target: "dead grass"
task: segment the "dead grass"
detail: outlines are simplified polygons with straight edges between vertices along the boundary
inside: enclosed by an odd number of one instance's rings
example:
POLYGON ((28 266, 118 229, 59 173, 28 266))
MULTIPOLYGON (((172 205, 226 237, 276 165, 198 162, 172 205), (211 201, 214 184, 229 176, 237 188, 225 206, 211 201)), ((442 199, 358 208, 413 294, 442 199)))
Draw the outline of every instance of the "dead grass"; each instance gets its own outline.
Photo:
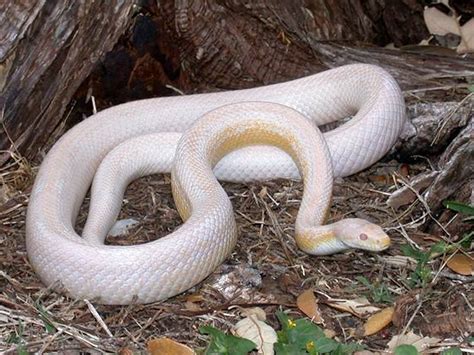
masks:
MULTIPOLYGON (((361 284, 355 282, 356 276, 364 276, 370 280, 383 282, 393 294, 399 307, 397 325, 363 340, 371 349, 382 350, 392 335, 402 331, 422 298, 423 303, 414 316, 409 327, 430 336, 447 337, 456 342, 462 334, 462 329, 434 329, 432 320, 442 317, 449 319, 467 319, 467 298, 472 296, 472 283, 441 275, 429 289, 408 289, 406 285, 408 268, 393 266, 389 258, 401 254, 399 248, 409 238, 422 247, 430 245, 441 237, 418 233, 416 224, 410 225, 417 217, 416 212, 396 214, 385 206, 385 198, 394 187, 389 178, 400 169, 395 162, 379 163, 368 171, 337 182, 331 219, 353 216, 367 218, 389 229, 395 245, 383 254, 373 254, 357 251, 323 257, 311 257, 298 250, 293 239, 293 225, 303 189, 299 183, 281 181, 250 185, 224 184, 234 204, 241 236, 235 249, 224 265, 199 286, 168 301, 149 305, 113 306, 92 305, 87 302, 73 300, 44 288, 28 264, 24 241, 24 221, 33 169, 19 161, 1 173, 9 199, 3 205, 0 214, 1 221, 0 258, 2 269, 0 276, 0 333, 3 350, 13 354, 18 347, 14 340, 29 351, 97 350, 114 352, 123 347, 143 350, 149 338, 166 336, 194 347, 203 347, 206 341, 198 332, 199 325, 210 324, 222 329, 229 329, 239 318, 238 308, 231 306, 247 307, 259 305, 269 314, 272 325, 277 326, 273 314, 279 308, 290 309, 296 317, 300 316, 295 305, 295 297, 305 289, 312 287, 332 297, 349 299, 360 296, 367 291, 361 284), (254 282, 249 282, 249 274, 254 276, 254 282)), ((126 243, 141 243, 169 233, 181 223, 173 205, 167 176, 155 176, 142 179, 132 184, 128 191, 122 217, 132 216, 142 223, 130 233, 126 243)), ((364 320, 335 310, 322 304, 326 328, 333 329, 341 340, 352 339, 351 330, 361 326, 364 320)), ((413 174, 426 168, 422 166, 410 166, 413 174)), ((86 202, 78 223, 84 222, 86 202)), ((125 244, 125 237, 112 241, 117 244, 125 244)), ((435 261, 432 270, 436 270, 440 261, 435 261)), ((466 327, 463 323, 453 327, 466 327)))

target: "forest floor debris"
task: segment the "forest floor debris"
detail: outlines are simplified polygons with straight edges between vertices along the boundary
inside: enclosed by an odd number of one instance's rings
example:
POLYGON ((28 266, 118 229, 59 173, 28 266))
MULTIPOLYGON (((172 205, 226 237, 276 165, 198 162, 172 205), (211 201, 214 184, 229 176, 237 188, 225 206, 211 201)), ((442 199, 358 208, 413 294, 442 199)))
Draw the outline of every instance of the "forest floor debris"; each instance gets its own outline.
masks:
MULTIPOLYGON (((399 176, 413 176, 431 169, 428 163, 402 164, 392 160, 381 161, 365 171, 350 177, 336 180, 330 221, 352 216, 368 219, 386 228, 393 241, 391 248, 380 254, 356 251, 321 257, 308 256, 297 248, 293 238, 294 222, 302 195, 302 185, 296 182, 282 181, 254 184, 223 184, 233 203, 240 234, 236 248, 222 266, 203 282, 183 294, 165 301, 146 305, 106 306, 83 300, 73 300, 44 286, 29 265, 25 247, 25 217, 29 194, 37 168, 18 158, 0 172, 0 352, 13 353, 23 350, 30 352, 62 351, 116 352, 120 350, 144 350, 153 338, 167 337, 195 349, 205 347, 209 338, 198 331, 201 326, 210 325, 223 331, 231 329, 242 319, 241 310, 258 306, 266 313, 266 322, 276 330, 280 327, 275 313, 281 309, 293 318, 306 317, 297 306, 297 297, 312 289, 318 306, 310 312, 317 312, 318 322, 334 337, 342 341, 360 342, 373 352, 387 351, 388 344, 409 337, 439 348, 450 346, 469 347, 467 334, 473 332, 472 314, 473 276, 458 273, 447 267, 450 252, 430 253, 430 248, 442 241, 452 245, 463 237, 427 233, 420 228, 431 216, 424 210, 423 201, 418 199, 397 211, 386 204, 387 197, 400 186, 396 182, 399 176), (360 333, 371 313, 390 308, 391 324, 369 336, 360 333), (372 306, 373 312, 364 313, 356 308, 372 306), (352 304, 355 308, 343 310, 343 304, 352 304), (365 305, 359 302, 365 296, 365 305)), ((143 178, 131 184, 127 192, 120 218, 132 218, 140 223, 131 227, 127 236, 109 237, 107 242, 122 245, 148 242, 169 233, 182 224, 171 195, 169 176, 161 175, 143 178)), ((86 218, 88 201, 86 199, 77 222, 79 233, 86 218)), ((460 251, 468 258, 472 259, 472 254, 460 251)))

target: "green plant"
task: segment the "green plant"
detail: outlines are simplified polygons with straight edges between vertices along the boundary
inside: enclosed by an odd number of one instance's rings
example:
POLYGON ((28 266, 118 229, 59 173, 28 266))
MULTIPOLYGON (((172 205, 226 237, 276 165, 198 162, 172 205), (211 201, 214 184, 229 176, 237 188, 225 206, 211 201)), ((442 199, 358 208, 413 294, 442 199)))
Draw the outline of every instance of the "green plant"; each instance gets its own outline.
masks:
POLYGON ((448 201, 444 201, 444 203, 445 207, 454 211, 464 214, 469 215, 468 220, 474 220, 474 218, 470 218, 470 217, 474 217, 474 207, 457 201, 446 200, 448 201))
MULTIPOLYGON (((455 201, 444 201, 445 207, 452 210, 462 214, 466 215, 468 216, 462 219, 465 221, 472 223, 474 222, 474 207, 466 204, 455 201)), ((457 243, 461 248, 470 249, 474 238, 474 230, 471 230, 463 235, 462 240, 457 243)))
POLYGON ((16 348, 17 354, 21 355, 25 355, 29 354, 25 347, 26 342, 23 337, 24 328, 23 323, 19 319, 18 331, 15 327, 15 334, 11 334, 6 341, 7 344, 16 344, 16 348))
POLYGON ((458 348, 457 347, 453 347, 445 350, 440 354, 443 355, 462 355, 462 351, 458 348))
POLYGON ((410 273, 409 279, 410 287, 425 287, 432 279, 432 269, 428 266, 428 262, 438 255, 445 253, 453 247, 442 241, 435 244, 426 252, 419 250, 408 244, 402 245, 401 250, 404 255, 412 258, 416 260, 417 264, 415 270, 410 273))
MULTIPOLYGON (((417 262, 415 270, 410 274, 409 281, 411 287, 425 287, 432 279, 432 271, 428 264, 428 262, 439 255, 455 251, 459 248, 469 249, 472 243, 474 236, 474 231, 470 231, 469 233, 465 234, 461 240, 456 243, 448 244, 446 242, 442 241, 435 244, 426 252, 417 249, 410 245, 403 245, 401 248, 402 253, 406 256, 414 258, 417 262)), ((460 213, 468 215, 469 216, 463 220, 468 221, 474 221, 474 207, 455 201, 445 201, 444 204, 447 208, 460 213)))
POLYGON ((383 282, 381 283, 378 282, 372 283, 364 276, 360 276, 356 278, 358 282, 365 286, 370 292, 368 295, 372 300, 373 302, 378 303, 386 303, 390 304, 393 302, 393 298, 392 294, 388 288, 383 282))
POLYGON ((205 351, 205 355, 243 355, 247 354, 251 351, 256 348, 256 344, 249 340, 231 335, 226 334, 219 330, 213 327, 209 326, 202 326, 199 330, 201 334, 211 335, 211 340, 208 346, 205 351))
POLYGON ((278 341, 275 345, 275 351, 277 355, 290 355, 294 354, 299 355, 311 354, 309 355, 325 354, 340 355, 347 354, 351 354, 356 351, 363 349, 362 345, 355 343, 344 344, 330 338, 326 337, 322 329, 308 320, 304 319, 300 319, 294 320, 290 318, 284 313, 280 311, 276 315, 281 325, 281 330, 277 332, 278 337, 278 341))
POLYGON ((40 317, 43 322, 46 331, 50 334, 54 334, 57 330, 56 328, 50 320, 48 314, 48 313, 40 303, 36 302, 35 304, 36 308, 40 314, 40 317))
MULTIPOLYGON (((280 311, 275 313, 281 325, 281 330, 277 332, 278 340, 274 345, 275 355, 317 355, 321 354, 340 355, 352 354, 354 352, 363 349, 362 345, 355 343, 344 344, 330 338, 326 337, 322 329, 307 319, 300 319, 294 320, 290 318, 284 313, 280 311)), ((211 326, 204 326, 199 329, 200 333, 210 335, 212 339, 205 351, 205 355, 243 355, 255 349, 257 345, 250 341, 242 338, 227 334, 211 326)))
POLYGON ((394 354, 397 355, 418 355, 419 353, 416 347, 412 345, 404 344, 397 346, 394 350, 394 354))

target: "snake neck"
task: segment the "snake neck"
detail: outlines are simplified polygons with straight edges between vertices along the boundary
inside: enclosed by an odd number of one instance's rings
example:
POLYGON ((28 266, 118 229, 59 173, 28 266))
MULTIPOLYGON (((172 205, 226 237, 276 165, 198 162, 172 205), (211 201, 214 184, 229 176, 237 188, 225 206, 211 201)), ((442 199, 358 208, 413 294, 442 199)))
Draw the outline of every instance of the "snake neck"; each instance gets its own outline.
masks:
POLYGON ((312 255, 328 255, 348 250, 351 248, 337 237, 337 232, 333 224, 329 225, 314 226, 306 227, 296 226, 295 237, 298 247, 305 252, 312 255))

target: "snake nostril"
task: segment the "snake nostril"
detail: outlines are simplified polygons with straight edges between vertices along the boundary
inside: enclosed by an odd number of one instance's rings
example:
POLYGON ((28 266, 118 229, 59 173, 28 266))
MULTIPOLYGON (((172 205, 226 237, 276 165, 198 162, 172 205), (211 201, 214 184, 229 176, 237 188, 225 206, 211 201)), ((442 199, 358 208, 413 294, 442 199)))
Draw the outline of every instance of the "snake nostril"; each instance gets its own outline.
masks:
POLYGON ((363 241, 367 240, 368 239, 368 235, 364 233, 362 233, 359 235, 359 239, 363 241))

